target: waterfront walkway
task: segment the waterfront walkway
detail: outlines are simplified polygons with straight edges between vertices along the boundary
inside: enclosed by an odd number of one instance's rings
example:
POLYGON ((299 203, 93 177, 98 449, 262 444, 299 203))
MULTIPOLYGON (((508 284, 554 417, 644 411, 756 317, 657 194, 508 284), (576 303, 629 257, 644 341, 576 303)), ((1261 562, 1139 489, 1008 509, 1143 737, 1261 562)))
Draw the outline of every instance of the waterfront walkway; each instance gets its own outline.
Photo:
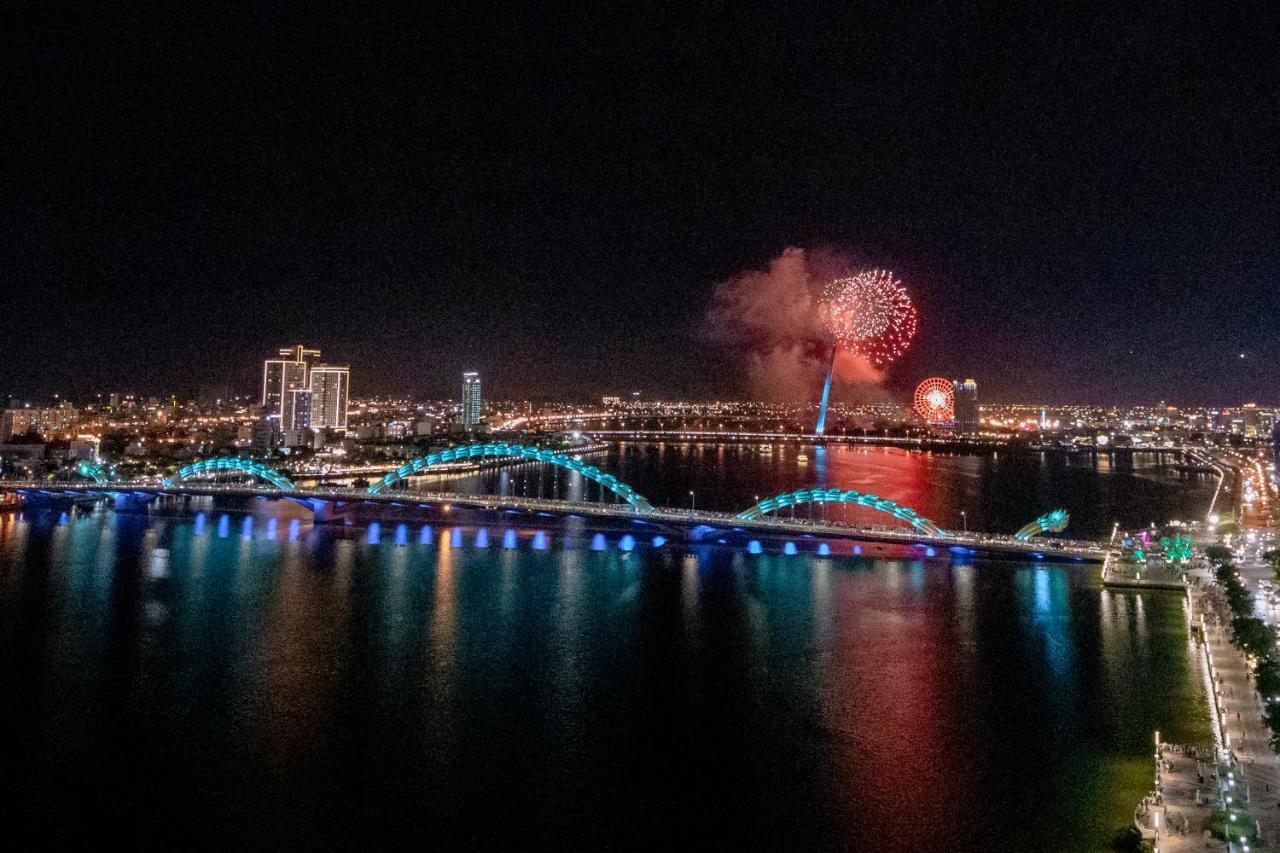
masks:
POLYGON ((1194 749, 1162 744, 1160 751, 1160 764, 1157 770, 1157 790, 1161 793, 1158 801, 1145 801, 1139 810, 1140 819, 1149 824, 1151 813, 1159 813, 1159 848, 1163 853, 1182 851, 1223 850, 1226 844, 1216 839, 1205 841, 1205 830, 1216 800, 1213 747, 1194 749))
POLYGON ((1233 800, 1245 800, 1250 817, 1258 822, 1264 844, 1271 850, 1280 845, 1280 761, 1269 743, 1270 731, 1263 719, 1263 706, 1254 686, 1244 654, 1230 643, 1230 612, 1219 588, 1193 585, 1189 591, 1193 624, 1203 625, 1207 650, 1211 656, 1218 700, 1219 724, 1224 746, 1233 758, 1233 770, 1237 784, 1233 800))
POLYGON ((1198 650, 1197 666, 1206 682, 1211 682, 1210 711, 1215 745, 1198 748, 1158 744, 1154 791, 1138 807, 1134 817, 1150 839, 1153 826, 1160 852, 1185 851, 1270 849, 1280 848, 1280 759, 1269 744, 1270 735, 1244 654, 1230 643, 1230 613, 1220 588, 1193 576, 1188 585, 1189 627, 1202 629, 1204 644, 1198 650), (1239 819, 1233 826, 1234 843, 1230 845, 1209 836, 1208 828, 1213 811, 1222 804, 1239 819), (1253 835, 1256 829, 1260 842, 1246 848, 1240 841, 1240 835, 1253 835))

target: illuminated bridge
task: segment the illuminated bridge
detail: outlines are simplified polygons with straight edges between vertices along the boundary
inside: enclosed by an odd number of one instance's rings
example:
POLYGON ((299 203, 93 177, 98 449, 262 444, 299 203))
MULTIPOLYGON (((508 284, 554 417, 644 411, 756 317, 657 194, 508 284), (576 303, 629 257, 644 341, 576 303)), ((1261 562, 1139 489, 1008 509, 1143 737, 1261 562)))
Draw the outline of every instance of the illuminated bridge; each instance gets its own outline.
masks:
MULTIPOLYGON (((524 445, 496 443, 458 446, 416 459, 387 474, 368 488, 300 487, 281 473, 253 460, 225 457, 202 460, 183 467, 166 479, 115 481, 102 468, 81 468, 81 481, 0 482, 0 495, 18 495, 29 505, 109 500, 120 510, 147 511, 166 502, 202 499, 289 501, 309 510, 315 523, 376 524, 381 521, 431 518, 441 522, 481 527, 498 522, 523 526, 546 525, 546 519, 582 519, 634 538, 633 530, 652 532, 655 542, 677 540, 743 545, 758 553, 761 540, 785 540, 784 553, 798 553, 802 547, 821 554, 837 553, 840 543, 868 542, 924 551, 930 556, 940 549, 998 555, 1102 562, 1111 551, 1102 543, 1030 537, 1026 529, 1058 530, 1059 513, 1037 519, 1017 536, 948 531, 911 509, 872 494, 841 489, 806 489, 774 496, 736 514, 713 511, 659 509, 618 479, 567 455, 524 445), (534 461, 564 468, 598 484, 618 500, 612 503, 491 495, 471 495, 396 489, 400 482, 440 464, 479 458, 534 461), (867 525, 783 516, 799 505, 829 503, 857 505, 883 515, 885 524, 867 525), (228 476, 253 480, 249 482, 219 481, 228 476)), ((845 553, 861 553, 857 545, 845 553)))

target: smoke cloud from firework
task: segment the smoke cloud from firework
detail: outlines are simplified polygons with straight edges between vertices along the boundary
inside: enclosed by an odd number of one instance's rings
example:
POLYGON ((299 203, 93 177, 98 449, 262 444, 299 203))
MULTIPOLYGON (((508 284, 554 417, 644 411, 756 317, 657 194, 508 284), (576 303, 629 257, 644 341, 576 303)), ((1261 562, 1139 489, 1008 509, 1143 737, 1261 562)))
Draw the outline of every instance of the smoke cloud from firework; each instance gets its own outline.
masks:
MULTIPOLYGON (((769 262, 764 269, 744 271, 718 284, 706 317, 711 338, 738 351, 754 393, 761 398, 782 401, 800 401, 817 399, 831 353, 831 336, 825 325, 821 301, 823 286, 848 268, 837 255, 791 247, 769 262)), ((836 359, 839 400, 855 402, 879 402, 888 399, 882 388, 883 372, 860 354, 841 347, 836 359)))

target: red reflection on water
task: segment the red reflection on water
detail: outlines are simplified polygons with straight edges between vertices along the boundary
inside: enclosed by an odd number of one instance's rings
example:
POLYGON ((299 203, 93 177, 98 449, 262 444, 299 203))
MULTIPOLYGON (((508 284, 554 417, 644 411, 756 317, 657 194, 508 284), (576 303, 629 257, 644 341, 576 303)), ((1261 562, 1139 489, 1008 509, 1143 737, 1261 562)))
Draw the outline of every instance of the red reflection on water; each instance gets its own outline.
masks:
POLYGON ((894 575, 887 584, 858 583, 837 585, 832 617, 831 666, 827 678, 825 715, 838 736, 835 799, 848 824, 866 827, 866 836, 895 849, 948 850, 969 805, 964 801, 966 766, 964 736, 955 726, 958 707, 966 703, 959 686, 952 614, 923 588, 941 576, 918 565, 898 563, 884 569, 894 575))
MULTIPOLYGON (((872 493, 912 508, 944 527, 958 526, 958 511, 955 507, 955 496, 964 493, 966 472, 960 469, 953 458, 929 453, 911 452, 895 448, 832 446, 825 448, 826 485, 872 493)), ((869 524, 894 524, 881 513, 856 506, 840 505, 822 509, 830 519, 869 524)))

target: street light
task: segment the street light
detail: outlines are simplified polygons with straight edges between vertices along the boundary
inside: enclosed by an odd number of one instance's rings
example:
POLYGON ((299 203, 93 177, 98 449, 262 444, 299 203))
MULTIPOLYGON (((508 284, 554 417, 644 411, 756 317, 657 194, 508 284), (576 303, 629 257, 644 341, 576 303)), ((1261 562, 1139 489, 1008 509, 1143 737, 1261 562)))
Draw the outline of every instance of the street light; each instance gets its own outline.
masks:
POLYGON ((962 517, 963 530, 967 535, 967 513, 964 509, 960 513, 962 517))
POLYGON ((696 499, 695 492, 691 489, 688 493, 690 497, 691 501, 691 512, 696 511, 696 499))

